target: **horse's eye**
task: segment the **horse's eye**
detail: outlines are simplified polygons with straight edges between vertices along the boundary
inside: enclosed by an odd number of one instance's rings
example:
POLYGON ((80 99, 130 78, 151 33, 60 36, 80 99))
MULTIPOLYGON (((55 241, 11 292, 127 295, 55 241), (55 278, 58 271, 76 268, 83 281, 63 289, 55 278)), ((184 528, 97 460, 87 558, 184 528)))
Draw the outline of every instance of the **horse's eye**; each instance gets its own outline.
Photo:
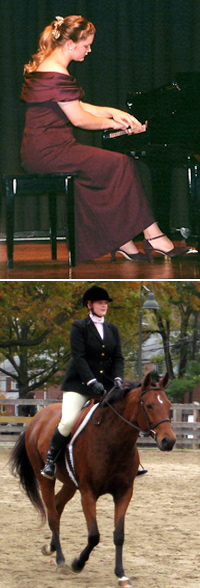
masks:
POLYGON ((151 405, 150 403, 146 405, 147 410, 148 409, 152 409, 153 408, 152 403, 151 405))

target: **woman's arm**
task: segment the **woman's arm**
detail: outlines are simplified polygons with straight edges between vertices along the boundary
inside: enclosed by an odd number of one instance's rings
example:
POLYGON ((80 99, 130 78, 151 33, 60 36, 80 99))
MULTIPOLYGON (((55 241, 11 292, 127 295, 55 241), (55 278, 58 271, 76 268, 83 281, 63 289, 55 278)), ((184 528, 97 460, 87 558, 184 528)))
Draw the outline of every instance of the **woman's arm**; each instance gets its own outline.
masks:
POLYGON ((88 130, 103 130, 107 128, 126 130, 129 126, 132 132, 141 132, 147 128, 128 113, 115 109, 103 107, 98 107, 80 102, 78 99, 70 102, 58 102, 59 107, 63 110, 67 117, 74 126, 88 130))
POLYGON ((96 379, 93 373, 88 364, 86 356, 86 349, 84 333, 84 327, 80 321, 75 321, 71 327, 70 336, 70 342, 72 357, 74 361, 75 368, 80 376, 82 383, 86 383, 96 379))
POLYGON ((58 102, 59 107, 63 110, 67 117, 74 126, 88 130, 103 130, 107 128, 119 129, 124 129, 127 127, 123 124, 119 124, 114 121, 114 119, 103 116, 101 117, 83 109, 81 102, 76 100, 69 102, 58 102))
POLYGON ((83 102, 81 102, 81 105, 84 110, 93 114, 100 117, 105 117, 112 118, 116 123, 121 124, 125 124, 125 128, 129 128, 134 133, 140 133, 146 131, 147 124, 143 125, 133 116, 126 112, 115 108, 109 107, 101 107, 83 102))
POLYGON ((92 104, 86 103, 81 101, 80 103, 82 108, 86 111, 97 116, 109 118, 113 118, 112 108, 108 107, 101 106, 97 106, 92 104))

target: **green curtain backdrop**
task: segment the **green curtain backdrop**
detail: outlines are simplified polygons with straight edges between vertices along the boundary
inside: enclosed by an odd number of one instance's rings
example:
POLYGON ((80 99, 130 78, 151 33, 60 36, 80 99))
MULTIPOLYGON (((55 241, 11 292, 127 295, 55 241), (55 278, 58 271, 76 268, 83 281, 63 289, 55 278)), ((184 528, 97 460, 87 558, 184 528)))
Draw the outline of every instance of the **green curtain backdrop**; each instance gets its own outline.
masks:
MULTIPOLYGON (((100 105, 108 104, 125 109, 125 104, 127 92, 136 90, 147 91, 167 83, 175 78, 176 72, 189 72, 200 71, 200 0, 70 0, 66 1, 60 0, 0 0, 1 26, 0 47, 1 103, 0 115, 1 173, 12 173, 20 170, 20 158, 19 154, 23 124, 24 111, 19 99, 23 76, 23 65, 37 49, 39 33, 56 15, 81 14, 94 23, 98 31, 90 54, 82 64, 72 64, 70 70, 84 88, 86 93, 86 100, 100 105)), ((81 141, 99 145, 100 139, 99 133, 81 133, 81 141)))

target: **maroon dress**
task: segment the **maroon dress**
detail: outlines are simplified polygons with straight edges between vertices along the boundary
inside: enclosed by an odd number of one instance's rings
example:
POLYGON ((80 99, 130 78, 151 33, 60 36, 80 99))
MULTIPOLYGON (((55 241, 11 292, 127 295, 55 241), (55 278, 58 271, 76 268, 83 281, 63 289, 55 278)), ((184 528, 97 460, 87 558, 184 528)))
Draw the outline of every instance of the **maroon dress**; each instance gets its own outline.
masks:
POLYGON ((22 164, 27 173, 41 173, 78 172, 78 177, 75 182, 76 258, 78 263, 99 257, 118 248, 128 241, 132 239, 155 221, 142 187, 134 162, 128 156, 94 147, 81 144, 73 137, 73 127, 57 103, 83 99, 84 91, 77 84, 76 80, 72 76, 56 72, 34 72, 25 76, 21 98, 27 104, 26 119, 21 151, 22 164))

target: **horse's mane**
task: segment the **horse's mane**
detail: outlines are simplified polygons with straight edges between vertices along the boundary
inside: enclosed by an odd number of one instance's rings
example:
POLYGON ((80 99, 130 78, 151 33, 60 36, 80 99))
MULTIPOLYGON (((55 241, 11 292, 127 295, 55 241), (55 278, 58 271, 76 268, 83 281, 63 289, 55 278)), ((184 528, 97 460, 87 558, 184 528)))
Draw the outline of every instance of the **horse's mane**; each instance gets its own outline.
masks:
POLYGON ((123 387, 124 388, 120 389, 114 387, 106 394, 105 398, 106 402, 101 403, 105 405, 107 400, 110 404, 111 403, 118 400, 122 400, 125 396, 130 390, 138 388, 140 385, 140 383, 131 381, 127 379, 123 381, 123 387))
MULTIPOLYGON (((131 380, 126 378, 123 383, 123 387, 122 389, 118 389, 114 387, 106 394, 105 399, 105 403, 103 400, 102 404, 106 407, 106 402, 107 400, 110 404, 111 403, 118 400, 122 400, 128 392, 134 389, 141 387, 142 383, 140 382, 131 381, 131 380)), ((151 381, 151 385, 152 387, 156 387, 156 381, 151 381)))

